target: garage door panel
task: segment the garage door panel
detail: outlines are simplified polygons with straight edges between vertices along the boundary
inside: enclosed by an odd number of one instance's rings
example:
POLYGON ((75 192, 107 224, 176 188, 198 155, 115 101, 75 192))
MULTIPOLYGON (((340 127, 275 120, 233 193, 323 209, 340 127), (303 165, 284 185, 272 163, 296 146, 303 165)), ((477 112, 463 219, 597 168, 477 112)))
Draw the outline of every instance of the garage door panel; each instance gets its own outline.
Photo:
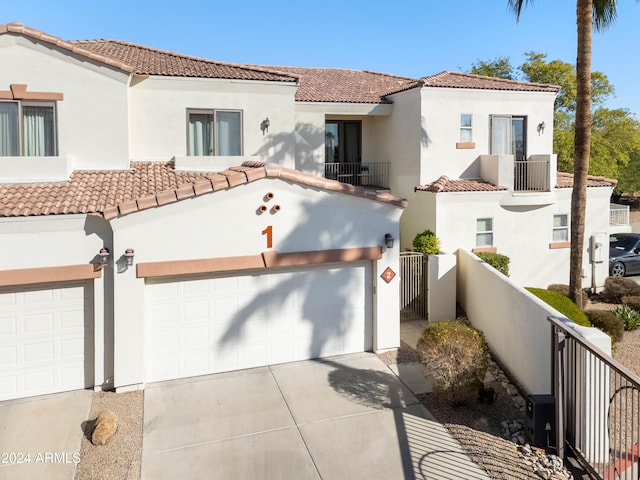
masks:
POLYGON ((219 275, 163 279, 148 279, 147 284, 148 321, 149 329, 147 351, 147 382, 205 374, 360 351, 370 348, 371 322, 371 295, 366 292, 370 273, 370 263, 277 270, 259 274, 239 274, 235 272, 219 275))
POLYGON ((90 282, 70 282, 65 284, 28 286, 0 289, 0 302, 3 306, 0 310, 0 400, 51 393, 93 386, 93 288, 90 282))

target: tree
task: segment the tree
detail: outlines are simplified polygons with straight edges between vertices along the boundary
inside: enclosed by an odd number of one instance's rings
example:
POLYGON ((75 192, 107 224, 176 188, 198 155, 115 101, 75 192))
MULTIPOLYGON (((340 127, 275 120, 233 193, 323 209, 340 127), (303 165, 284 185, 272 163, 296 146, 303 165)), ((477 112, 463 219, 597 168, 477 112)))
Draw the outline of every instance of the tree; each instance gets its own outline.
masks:
POLYGON ((489 61, 478 60, 478 63, 472 64, 471 73, 478 75, 482 75, 507 79, 516 80, 514 73, 514 69, 509 58, 507 57, 497 57, 496 59, 489 61))
MULTIPOLYGON (((574 146, 574 181, 571 200, 571 233, 569 293, 571 299, 582 307, 582 263, 583 255, 587 178, 591 140, 591 64, 592 30, 603 31, 615 22, 617 11, 617 0, 576 0, 577 35, 576 98, 574 146)), ((535 0, 507 0, 509 8, 513 11, 518 22, 523 7, 528 4, 533 4, 535 0)))

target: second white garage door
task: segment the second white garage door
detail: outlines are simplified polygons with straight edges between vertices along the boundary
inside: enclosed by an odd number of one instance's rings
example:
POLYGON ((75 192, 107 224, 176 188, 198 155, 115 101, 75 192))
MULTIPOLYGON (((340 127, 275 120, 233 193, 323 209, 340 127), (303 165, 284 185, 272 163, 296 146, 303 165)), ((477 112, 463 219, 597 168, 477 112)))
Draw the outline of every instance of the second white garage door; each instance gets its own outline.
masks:
POLYGON ((371 294, 370 261, 352 264, 273 270, 268 273, 238 274, 162 279, 147 279, 147 310, 146 381, 156 381, 200 375, 292 361, 365 351, 372 348, 371 294))

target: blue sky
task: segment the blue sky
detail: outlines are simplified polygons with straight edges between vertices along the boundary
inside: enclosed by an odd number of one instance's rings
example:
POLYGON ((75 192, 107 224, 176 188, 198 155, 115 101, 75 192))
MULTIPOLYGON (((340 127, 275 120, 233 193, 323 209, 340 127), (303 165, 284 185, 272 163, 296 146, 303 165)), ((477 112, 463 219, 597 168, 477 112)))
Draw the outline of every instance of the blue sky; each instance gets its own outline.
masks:
MULTIPOLYGON (((499 56, 509 56, 515 66, 522 64, 524 52, 535 51, 548 54, 548 58, 574 63, 576 52, 575 0, 538 0, 524 11, 518 25, 505 0, 407 0, 395 3, 372 0, 326 0, 322 2, 263 0, 208 1, 194 0, 151 2, 115 0, 94 2, 65 0, 26 0, 21 2, 5 2, 0 11, 0 23, 16 21, 67 40, 111 38, 226 62, 364 69, 418 78, 446 70, 467 71, 478 59, 491 60, 499 56)), ((594 34, 593 68, 606 74, 617 91, 607 106, 613 108, 629 108, 640 119, 640 98, 638 94, 640 70, 640 4, 633 0, 619 0, 618 6, 619 17, 615 25, 603 34, 594 34)))

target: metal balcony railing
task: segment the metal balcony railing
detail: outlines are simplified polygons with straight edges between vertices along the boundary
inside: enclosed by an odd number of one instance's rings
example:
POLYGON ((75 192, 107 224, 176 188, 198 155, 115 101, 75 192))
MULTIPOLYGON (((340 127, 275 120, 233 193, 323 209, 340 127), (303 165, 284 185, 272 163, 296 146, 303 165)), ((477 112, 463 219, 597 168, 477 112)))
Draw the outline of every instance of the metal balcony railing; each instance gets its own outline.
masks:
POLYGON ((555 431, 558 456, 565 457, 565 446, 571 450, 593 478, 606 480, 638 478, 638 451, 640 439, 640 378, 618 362, 581 338, 570 328, 554 317, 549 317, 552 327, 555 346, 554 359, 555 431))
POLYGON ((550 162, 547 160, 528 160, 524 161, 514 161, 514 192, 546 192, 550 191, 550 162))
POLYGON ((610 204, 610 209, 609 224, 612 226, 629 226, 629 212, 630 210, 628 205, 610 204))
POLYGON ((389 189, 389 176, 390 162, 374 162, 372 163, 325 163, 324 177, 352 185, 378 189, 389 189))

